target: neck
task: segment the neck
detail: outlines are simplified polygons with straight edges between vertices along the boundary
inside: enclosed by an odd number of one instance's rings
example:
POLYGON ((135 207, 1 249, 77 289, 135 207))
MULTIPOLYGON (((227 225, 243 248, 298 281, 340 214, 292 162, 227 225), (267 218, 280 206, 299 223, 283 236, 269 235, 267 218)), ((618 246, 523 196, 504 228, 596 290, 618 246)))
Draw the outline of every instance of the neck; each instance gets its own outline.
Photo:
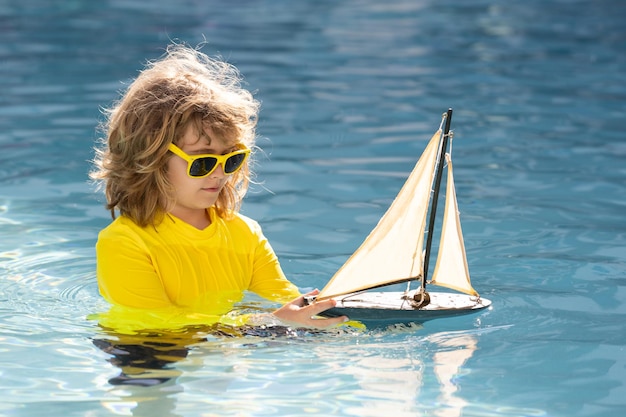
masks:
POLYGON ((170 213, 181 220, 198 229, 202 230, 209 226, 211 222, 210 216, 208 210, 179 210, 175 209, 170 211, 170 213))

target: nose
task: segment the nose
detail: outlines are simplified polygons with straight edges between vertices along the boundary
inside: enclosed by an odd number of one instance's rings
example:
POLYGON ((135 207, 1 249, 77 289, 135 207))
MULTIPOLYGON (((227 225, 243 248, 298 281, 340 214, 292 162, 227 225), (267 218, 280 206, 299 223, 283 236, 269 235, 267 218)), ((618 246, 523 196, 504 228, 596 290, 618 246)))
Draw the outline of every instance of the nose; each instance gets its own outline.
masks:
POLYGON ((218 163, 217 167, 215 169, 210 175, 210 177, 215 178, 222 178, 226 176, 225 171, 224 173, 223 165, 222 163, 218 163))

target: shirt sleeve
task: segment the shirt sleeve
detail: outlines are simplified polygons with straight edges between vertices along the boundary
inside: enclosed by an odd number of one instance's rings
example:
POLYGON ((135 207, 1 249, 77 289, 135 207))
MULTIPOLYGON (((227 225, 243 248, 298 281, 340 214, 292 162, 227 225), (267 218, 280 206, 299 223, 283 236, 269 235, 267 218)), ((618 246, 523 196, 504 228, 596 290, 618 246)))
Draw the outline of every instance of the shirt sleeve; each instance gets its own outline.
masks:
POLYGON ((119 230, 114 233, 101 233, 96 245, 97 267, 97 276, 100 293, 110 303, 133 308, 152 309, 170 307, 174 305, 168 297, 163 284, 153 264, 148 250, 143 243, 130 232, 121 234, 119 230))
POLYGON ((298 288, 286 278, 275 253, 269 242, 262 232, 258 224, 256 232, 259 240, 254 253, 254 258, 253 275, 250 290, 267 299, 283 303, 291 301, 301 295, 298 288))

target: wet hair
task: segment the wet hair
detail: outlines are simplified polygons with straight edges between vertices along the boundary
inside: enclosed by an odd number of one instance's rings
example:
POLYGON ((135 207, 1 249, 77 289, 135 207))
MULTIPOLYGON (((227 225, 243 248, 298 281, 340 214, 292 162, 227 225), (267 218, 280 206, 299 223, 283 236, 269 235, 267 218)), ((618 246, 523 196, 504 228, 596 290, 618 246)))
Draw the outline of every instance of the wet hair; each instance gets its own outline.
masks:
MULTIPOLYGON (((168 150, 169 143, 179 144, 188 128, 195 128, 200 138, 208 129, 212 135, 220 137, 228 144, 244 144, 250 148, 254 147, 259 103, 250 92, 242 87, 242 78, 235 67, 217 58, 211 58, 198 50, 178 43, 168 46, 165 54, 157 60, 148 63, 118 101, 109 109, 104 109, 106 119, 101 128, 106 136, 94 155, 94 169, 89 175, 103 186, 107 202, 106 206, 114 219, 117 210, 141 226, 156 225, 175 203, 174 190, 167 177, 167 160, 173 156, 168 150)), ((249 184, 251 174, 249 163, 230 177, 217 199, 215 206, 218 216, 228 218, 238 211, 249 184)))

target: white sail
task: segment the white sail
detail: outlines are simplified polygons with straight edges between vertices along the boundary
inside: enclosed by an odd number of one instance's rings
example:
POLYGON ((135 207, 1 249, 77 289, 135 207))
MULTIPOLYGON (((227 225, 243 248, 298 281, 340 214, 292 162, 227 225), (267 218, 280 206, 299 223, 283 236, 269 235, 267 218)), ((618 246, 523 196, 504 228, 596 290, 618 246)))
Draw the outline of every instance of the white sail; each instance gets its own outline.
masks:
POLYGON ((336 273, 318 295, 317 300, 324 299, 417 278, 422 275, 423 267, 422 256, 425 226, 439 145, 442 133, 440 128, 433 136, 395 200, 376 226, 362 244, 336 273))
POLYGON ((453 176, 453 168, 450 154, 446 154, 446 159, 448 167, 447 174, 446 200, 438 255, 436 265, 432 276, 431 283, 439 286, 443 286, 449 288, 468 294, 478 296, 478 294, 473 288, 471 284, 465 249, 460 221, 453 176))

